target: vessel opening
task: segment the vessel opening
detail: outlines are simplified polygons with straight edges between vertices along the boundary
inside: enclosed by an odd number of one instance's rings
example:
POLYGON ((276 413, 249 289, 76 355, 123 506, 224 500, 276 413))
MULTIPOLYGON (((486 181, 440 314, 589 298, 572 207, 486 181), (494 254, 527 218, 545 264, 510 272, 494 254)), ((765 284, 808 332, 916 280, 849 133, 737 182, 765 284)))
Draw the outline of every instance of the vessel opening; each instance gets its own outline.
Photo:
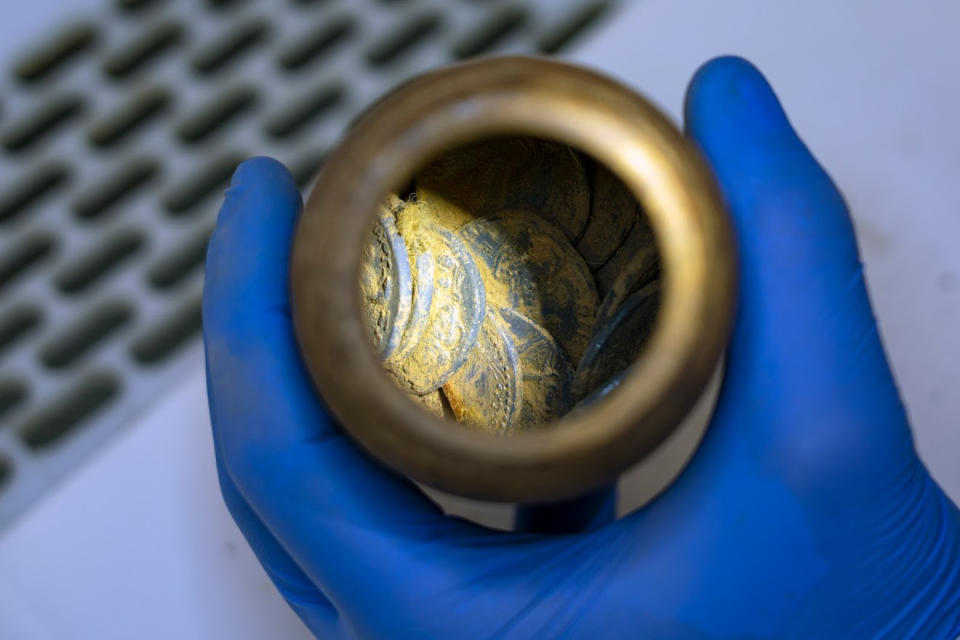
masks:
POLYGON ((660 305, 660 255, 651 226, 635 196, 611 170, 588 155, 559 142, 529 137, 502 137, 473 142, 446 151, 412 172, 411 182, 385 195, 374 216, 361 256, 359 294, 363 316, 373 348, 389 376, 412 401, 434 415, 486 433, 504 435, 547 427, 567 413, 594 405, 613 392, 652 334, 660 305))

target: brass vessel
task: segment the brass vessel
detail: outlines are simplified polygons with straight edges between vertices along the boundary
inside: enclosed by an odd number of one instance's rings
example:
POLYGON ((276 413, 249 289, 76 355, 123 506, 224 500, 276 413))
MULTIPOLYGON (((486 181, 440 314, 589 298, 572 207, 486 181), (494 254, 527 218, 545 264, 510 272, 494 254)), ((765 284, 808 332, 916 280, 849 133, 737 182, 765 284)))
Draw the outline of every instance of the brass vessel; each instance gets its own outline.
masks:
POLYGON ((296 232, 291 269, 293 316, 303 357, 320 394, 348 434, 379 461, 410 478, 449 493, 484 500, 532 503, 568 499, 608 482, 653 451, 676 428, 698 400, 720 362, 733 319, 737 259, 732 232, 714 180, 696 150, 667 118, 633 91, 592 71, 547 59, 507 57, 463 64, 430 72, 404 84, 371 107, 330 156, 317 179, 296 232), (653 228, 661 258, 663 290, 657 322, 645 349, 620 386, 602 402, 566 416, 549 428, 502 436, 471 430, 433 416, 416 406, 389 380, 364 331, 357 286, 362 250, 375 209, 387 193, 409 182, 415 170, 447 149, 480 139, 505 135, 533 136, 563 142, 605 164, 634 192, 653 228))

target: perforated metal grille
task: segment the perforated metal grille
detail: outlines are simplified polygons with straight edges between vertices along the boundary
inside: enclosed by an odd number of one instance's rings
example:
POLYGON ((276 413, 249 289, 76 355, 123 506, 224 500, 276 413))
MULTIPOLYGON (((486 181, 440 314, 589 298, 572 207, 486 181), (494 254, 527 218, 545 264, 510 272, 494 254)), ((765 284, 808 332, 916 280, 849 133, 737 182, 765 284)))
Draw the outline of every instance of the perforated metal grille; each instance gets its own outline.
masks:
POLYGON ((20 58, 2 77, 0 105, 0 526, 4 525, 125 424, 183 371, 199 362, 200 302, 203 258, 221 194, 236 164, 251 154, 271 154, 286 162, 303 187, 312 178, 327 152, 358 112, 388 89, 418 72, 457 59, 503 52, 558 53, 612 7, 614 0, 117 0, 87 19, 65 25, 20 58))

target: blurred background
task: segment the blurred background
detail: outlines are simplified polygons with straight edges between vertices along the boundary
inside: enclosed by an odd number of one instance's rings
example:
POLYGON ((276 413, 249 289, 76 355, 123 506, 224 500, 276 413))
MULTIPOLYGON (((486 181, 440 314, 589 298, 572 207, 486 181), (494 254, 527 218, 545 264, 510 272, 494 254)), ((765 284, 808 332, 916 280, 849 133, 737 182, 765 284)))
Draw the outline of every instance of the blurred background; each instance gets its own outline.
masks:
MULTIPOLYGON (((218 638, 309 637, 275 592, 227 514, 218 494, 207 420, 199 332, 203 256, 220 198, 236 163, 252 155, 273 155, 288 164, 304 190, 341 133, 367 104, 415 73, 463 58, 504 53, 560 55, 603 70, 651 97, 679 122, 685 85, 699 64, 716 55, 734 52, 752 59, 771 79, 799 131, 840 185, 851 205, 874 305, 921 455, 954 500, 960 500, 960 336, 960 189, 955 178, 960 167, 960 57, 955 43, 960 7, 946 0, 771 3, 761 0, 215 0, 38 0, 5 4, 0 25, 0 638, 218 638)), ((681 442, 668 443, 657 464, 634 471, 626 493, 636 501, 654 492, 689 452, 698 432, 693 426, 681 442)))

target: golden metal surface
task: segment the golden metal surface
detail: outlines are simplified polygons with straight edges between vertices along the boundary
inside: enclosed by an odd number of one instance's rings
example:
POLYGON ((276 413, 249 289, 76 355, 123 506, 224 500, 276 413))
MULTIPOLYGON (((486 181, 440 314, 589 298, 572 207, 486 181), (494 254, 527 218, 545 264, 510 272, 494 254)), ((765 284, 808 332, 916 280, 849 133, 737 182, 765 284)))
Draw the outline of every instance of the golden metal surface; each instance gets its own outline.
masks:
POLYGON ((539 502, 572 497, 611 480, 660 444, 677 426, 702 393, 721 356, 732 322, 735 286, 735 252, 729 223, 713 180, 700 157, 673 124, 634 92, 594 72, 550 60, 510 57, 463 64, 422 75, 376 103, 328 159, 309 198, 296 234, 291 270, 294 322, 307 366, 323 398, 351 437, 382 462, 409 477, 451 493, 487 500, 539 502), (358 289, 361 259, 378 206, 388 193, 409 182, 415 171, 448 149, 471 142, 506 135, 544 138, 569 145, 608 167, 634 193, 648 217, 659 248, 662 279, 661 305, 651 338, 621 383, 605 400, 567 415, 550 428, 499 436, 443 421, 416 405, 390 381, 366 334, 358 289))

